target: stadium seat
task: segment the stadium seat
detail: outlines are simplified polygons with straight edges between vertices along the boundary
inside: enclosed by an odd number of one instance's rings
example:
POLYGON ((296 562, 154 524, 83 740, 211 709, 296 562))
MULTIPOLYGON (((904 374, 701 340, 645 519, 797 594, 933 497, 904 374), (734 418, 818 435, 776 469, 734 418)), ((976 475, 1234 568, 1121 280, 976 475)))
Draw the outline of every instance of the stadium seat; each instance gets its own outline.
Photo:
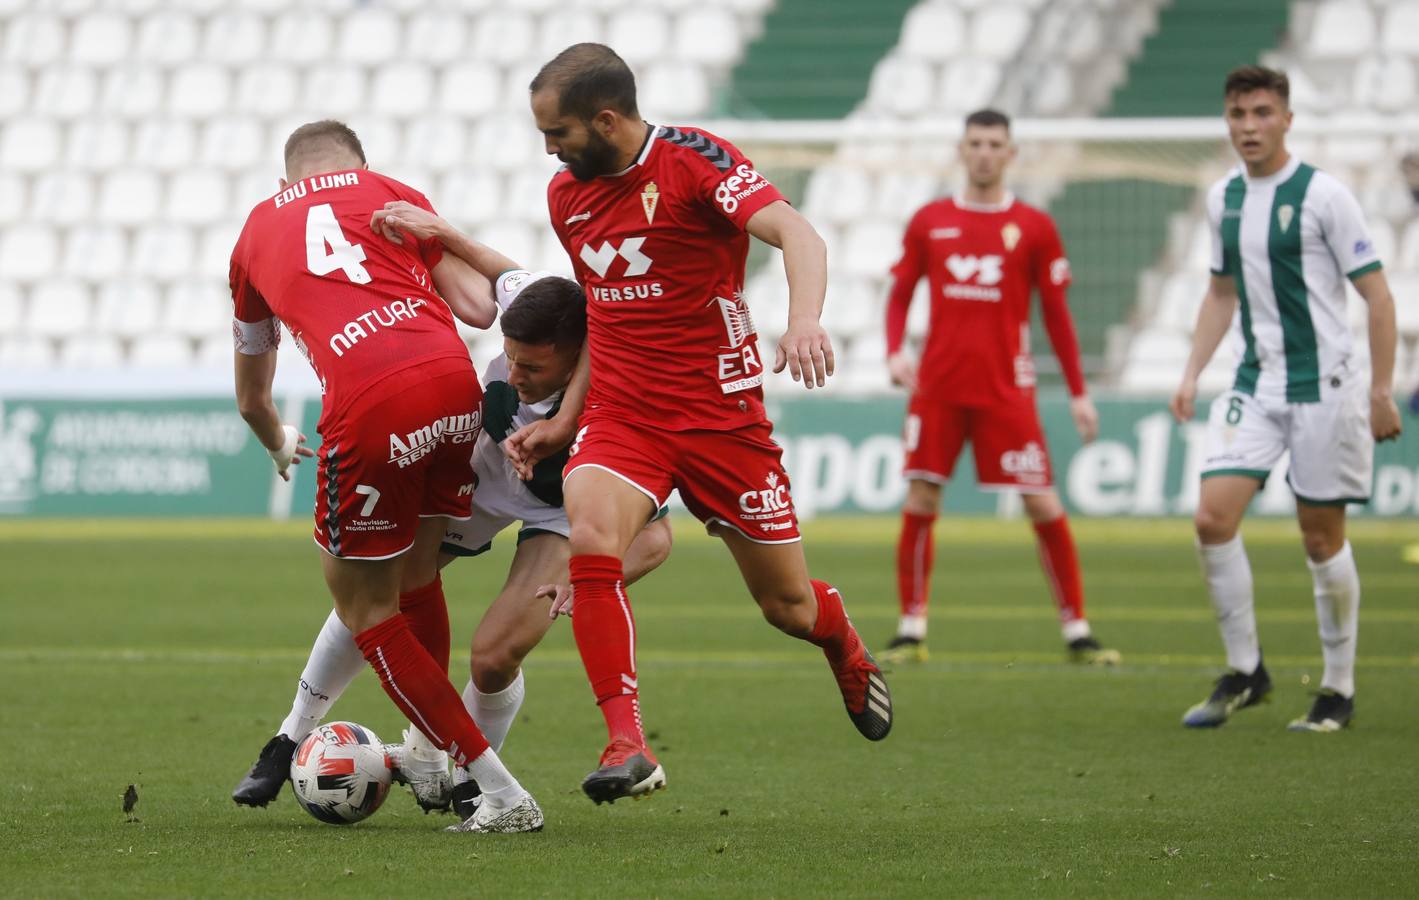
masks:
POLYGON ((221 334, 208 336, 199 340, 194 359, 195 366, 207 371, 221 371, 233 369, 234 363, 234 348, 229 328, 221 334))
POLYGON ((269 117, 285 113, 295 108, 299 90, 299 79, 294 69, 280 64, 270 63, 245 68, 237 75, 234 98, 236 111, 269 117))
POLYGON ((1208 285, 1209 276, 1205 267, 1196 267, 1173 275, 1164 284, 1152 322, 1156 326, 1166 329, 1172 329, 1189 335, 1196 324, 1197 313, 1208 285))
POLYGON ((163 172, 169 172, 189 168, 196 159, 197 138, 195 125, 188 119, 154 119, 138 123, 134 130, 132 157, 139 164, 163 172))
POLYGON ((42 337, 59 338, 72 334, 82 333, 90 328, 92 317, 92 301, 88 287, 79 282, 71 280, 50 280, 32 287, 27 306, 27 315, 22 327, 24 333, 42 337))
POLYGON ((870 393, 885 394, 892 390, 886 364, 887 355, 885 338, 879 329, 855 336, 846 347, 840 349, 840 360, 837 373, 833 379, 838 381, 837 388, 848 393, 866 394, 870 393))
POLYGON ((237 180, 233 189, 229 213, 235 211, 243 221, 254 206, 278 192, 278 180, 284 172, 278 152, 267 164, 245 174, 237 180))
POLYGON ((823 166, 813 172, 808 185, 805 206, 810 209, 823 211, 825 220, 834 224, 849 224, 858 220, 872 204, 872 185, 870 176, 858 166, 842 165, 823 166))
POLYGON ((938 2, 919 3, 909 10, 903 21, 900 41, 898 45, 900 52, 908 58, 944 63, 951 61, 962 51, 965 34, 965 23, 960 13, 953 5, 938 2))
POLYGON ((1016 55, 1023 44, 1031 26, 1031 17, 1023 7, 1010 5, 998 5, 984 7, 973 15, 970 44, 973 52, 985 58, 1000 61, 1010 60, 1016 55))
POLYGON ((199 30, 196 20, 191 16, 181 12, 165 10, 145 17, 139 26, 135 57, 144 63, 162 66, 174 66, 196 59, 199 45, 199 30))
POLYGON ((372 161, 377 170, 385 172, 393 176, 392 170, 399 161, 404 130, 398 122, 384 116, 360 112, 346 118, 346 123, 357 133, 368 161, 372 161))
POLYGON ((1419 218, 1407 224, 1399 242, 1393 268, 1404 271, 1419 271, 1419 218))
POLYGON ((329 60, 334 40, 332 18, 316 9, 291 5, 275 17, 265 54, 268 60, 296 65, 311 65, 313 61, 329 60))
POLYGON ((483 118, 474 127, 469 157, 500 172, 516 172, 526 167, 530 158, 535 158, 543 153, 543 145, 540 135, 533 129, 529 128, 525 114, 500 113, 483 118))
POLYGON ((902 227, 896 224, 870 220, 852 224, 846 229, 842 242, 845 249, 845 256, 837 261, 842 271, 854 276, 865 278, 882 276, 894 264, 901 252, 902 227))
POLYGON ((0 170, 0 227, 15 222, 31 220, 32 211, 28 205, 29 189, 29 179, 19 174, 0 170))
POLYGON ((228 270, 231 254, 244 224, 243 219, 225 219, 203 229, 201 233, 197 255, 193 261, 192 271, 207 273, 224 273, 228 270))
POLYGON ((430 195, 432 206, 452 222, 466 228, 498 217, 501 208, 502 179, 491 172, 455 169, 441 180, 436 193, 430 195))
POLYGON ((1399 333, 1409 339, 1419 335, 1419 273, 1411 272, 1394 274, 1389 281, 1395 299, 1396 321, 1399 333))
POLYGON ((23 211, 25 220, 48 224, 73 225, 86 222, 92 213, 93 187, 90 179, 83 174, 57 170, 43 173, 34 179, 29 206, 23 211))
POLYGON ((101 85, 100 107, 108 114, 130 121, 137 121, 160 115, 164 112, 163 103, 165 87, 164 73, 154 66, 146 63, 134 63, 115 67, 107 71, 101 85))
POLYGON ((0 335, 6 335, 18 333, 24 314, 24 305, 22 295, 17 287, 11 283, 0 283, 0 335))
POLYGON ((1368 55, 1360 60, 1355 69, 1351 97, 1356 106, 1371 107, 1388 112, 1401 112, 1411 107, 1416 100, 1416 74, 1413 60, 1403 56, 1373 57, 1368 55))
POLYGON ((97 306, 93 326, 96 332, 123 338, 129 338, 154 332, 158 327, 160 305, 157 290, 150 282, 126 277, 113 280, 100 286, 98 291, 97 306))
POLYGON ((7 120, 32 107, 30 103, 31 84, 28 72, 23 68, 16 65, 6 64, 0 67, 0 118, 7 120))
POLYGON ((229 10, 221 12, 207 20, 203 33, 201 58, 231 66, 260 64, 266 52, 267 36, 265 24, 262 18, 248 10, 229 10))
POLYGON ((165 293, 160 322, 161 331, 179 336, 198 338, 213 336, 230 336, 232 303, 230 291, 222 278, 207 277, 178 283, 170 287, 165 293))
POLYGON ((879 176, 872 188, 873 201, 870 210, 873 214, 899 223, 898 232, 904 231, 907 220, 919 208, 937 197, 936 186, 937 178, 931 174, 915 171, 888 171, 879 176))
POLYGON ((0 337, 0 367, 9 370, 41 370, 51 368, 55 359, 54 344, 48 339, 29 336, 0 337))
POLYGON ((1356 58, 1371 52, 1376 44, 1375 23, 1371 7, 1360 0, 1326 0, 1316 9, 1307 46, 1307 54, 1314 59, 1341 59, 1356 58))
MULTIPOLYGON (((822 324, 840 344, 856 336, 880 330, 882 326, 882 305, 867 279, 837 278, 829 281, 823 307, 822 324)), ((782 322, 775 326, 781 328, 782 322)), ((871 275, 880 274, 872 271, 871 275)))
POLYGON ((3 52, 0 56, 8 63, 32 66, 42 66, 59 60, 65 49, 65 31, 63 22, 55 16, 30 12, 9 19, 3 33, 3 52))
MULTIPOLYGON (((408 22, 404 31, 404 51, 407 58, 422 60, 440 66, 458 62, 463 59, 466 52, 468 36, 464 17, 441 7, 418 11, 408 22)), ((424 6, 422 0, 418 0, 417 6, 424 6)))
MULTIPOLYGON (((669 43, 671 31, 669 22, 659 10, 640 7, 626 7, 613 14, 609 21, 607 42, 634 68, 662 58, 669 43)), ((649 80, 637 86, 642 89, 649 87, 649 80)))
POLYGON ((120 367, 123 361, 123 353, 119 342, 113 337, 100 334, 76 334, 64 340, 61 344, 57 365, 65 369, 98 370, 110 370, 120 367))
POLYGON ((132 226, 144 223, 155 217, 159 209, 162 195, 162 184, 155 172, 139 169, 121 169, 108 174, 102 179, 96 216, 100 222, 132 226))
POLYGON ((995 62, 981 59, 965 58, 951 63, 943 69, 940 89, 937 93, 939 108, 953 112, 964 113, 987 106, 995 95, 1001 81, 1001 66, 995 62))
POLYGON ((174 280, 189 272, 196 253, 197 236, 196 229, 185 226, 158 222, 145 225, 137 230, 132 242, 130 271, 139 276, 163 282, 174 280))
POLYGON ((483 115, 496 107, 500 93, 501 85, 500 74, 497 68, 481 61, 474 61, 455 64, 444 69, 440 75, 437 102, 437 107, 449 114, 472 118, 483 115))
POLYGON ((481 16, 478 20, 469 56, 473 59, 508 65, 520 62, 535 38, 534 22, 530 16, 519 12, 508 12, 493 16, 481 16))
POLYGON ((83 66, 52 66, 42 70, 35 84, 32 107, 37 112, 63 120, 72 120, 90 115, 94 110, 98 93, 97 79, 93 70, 83 66))
POLYGON ((121 15, 105 12, 87 14, 77 18, 72 27, 69 56, 73 61, 86 65, 111 65, 121 60, 128 54, 131 37, 131 29, 128 20, 121 15))
POLYGON ((728 66, 740 57, 741 43, 738 22, 731 13, 717 6, 694 6, 677 16, 672 41, 672 53, 675 58, 712 66, 728 66))
POLYGON ((111 119, 78 120, 69 127, 61 161, 66 168, 84 172, 99 172, 116 168, 129 159, 129 130, 122 122, 111 119))
POLYGON ((554 12, 540 17, 537 39, 535 45, 537 58, 541 60, 549 59, 572 44, 584 42, 602 42, 604 38, 600 18, 591 12, 573 7, 554 12))
POLYGON ((169 334, 144 335, 134 340, 129 353, 129 365, 135 368, 148 368, 175 369, 189 367, 193 357, 191 341, 169 334))
MULTIPOLYGON (((470 160, 466 154, 467 130, 460 119, 444 116, 423 116, 413 120, 404 131, 403 145, 400 154, 400 160, 419 163, 439 172, 468 166, 470 160)), ((423 192, 433 191, 433 184, 427 183, 418 187, 423 192)))
POLYGON ((366 75, 361 68, 353 64, 334 63, 311 68, 306 74, 300 103, 306 110, 319 110, 321 117, 346 117, 363 111, 367 108, 365 94, 366 75))
POLYGON ((129 265, 128 247, 122 228, 115 226, 92 225, 71 229, 67 234, 64 244, 64 252, 60 270, 67 276, 79 278, 89 282, 98 283, 121 276, 129 265))
POLYGON ((434 76, 429 68, 420 62, 400 62, 378 67, 374 71, 369 107, 372 111, 386 116, 415 117, 423 114, 433 93, 434 76))
POLYGON ((638 98, 647 116, 664 121, 677 122, 700 115, 709 108, 711 100, 710 86, 702 68, 693 64, 671 61, 666 61, 647 66, 645 84, 639 92, 638 98))
POLYGON ((518 262, 529 261, 535 257, 538 249, 536 234, 529 226, 513 222, 495 220, 478 227, 475 238, 518 262))
POLYGON ((935 71, 932 65, 919 59, 912 59, 889 54, 877 64, 873 71, 868 90, 867 107, 876 111, 906 117, 918 116, 931 106, 933 99, 935 71))
POLYGON ((214 64, 199 63, 178 68, 173 74, 167 108, 179 116, 203 118, 224 113, 229 109, 231 85, 227 70, 214 64))
POLYGON ((0 135, 0 170, 15 172, 33 173, 47 170, 60 155, 61 135, 57 124, 50 120, 35 118, 22 118, 8 121, 0 135))
POLYGON ((401 25, 398 17, 386 10, 373 6, 366 6, 339 17, 339 34, 337 42, 336 58, 344 62, 366 67, 377 67, 394 59, 400 48, 400 35, 401 25))
POLYGON ((1044 115, 1059 115, 1067 113, 1074 101, 1074 90, 1070 65, 1059 63, 1053 63, 1046 66, 1034 86, 1031 96, 1032 108, 1038 113, 1044 115))
POLYGON ((230 200, 227 179, 218 173, 196 169, 179 172, 170 182, 166 207, 166 217, 172 221, 187 224, 206 224, 228 214, 230 200))
POLYGON ((229 171, 245 170, 266 162, 262 155, 266 148, 264 130, 255 118, 222 117, 207 124, 202 131, 199 160, 203 166, 210 166, 229 171))
POLYGON ((1384 50, 1414 56, 1419 55, 1419 2, 1408 0, 1408 2, 1394 2, 1386 10, 1384 14, 1382 33, 1382 46, 1384 50))

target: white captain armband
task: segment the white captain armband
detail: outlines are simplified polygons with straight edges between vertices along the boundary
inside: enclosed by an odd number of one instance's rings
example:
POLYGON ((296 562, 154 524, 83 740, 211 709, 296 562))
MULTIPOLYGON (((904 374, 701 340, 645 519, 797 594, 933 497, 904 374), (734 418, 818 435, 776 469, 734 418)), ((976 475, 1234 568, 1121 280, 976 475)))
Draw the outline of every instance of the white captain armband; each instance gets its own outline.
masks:
POLYGON ((522 269, 511 269, 500 274, 494 282, 496 303, 501 310, 506 310, 517 297, 524 288, 536 281, 549 277, 554 277, 552 273, 544 271, 532 272, 522 269))
POLYGON ((277 348, 280 338, 279 322, 274 316, 260 322, 250 323, 233 318, 233 340, 236 351, 246 355, 259 355, 277 348))

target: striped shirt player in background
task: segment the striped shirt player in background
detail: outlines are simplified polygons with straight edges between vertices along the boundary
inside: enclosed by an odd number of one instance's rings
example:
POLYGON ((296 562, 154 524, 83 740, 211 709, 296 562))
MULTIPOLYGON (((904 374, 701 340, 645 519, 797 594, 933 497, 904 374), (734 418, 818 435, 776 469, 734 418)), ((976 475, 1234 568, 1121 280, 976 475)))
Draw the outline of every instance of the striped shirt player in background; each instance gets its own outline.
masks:
POLYGON ((1345 534, 1345 504, 1367 502, 1371 488, 1374 442, 1397 438, 1402 427, 1391 391, 1396 342, 1395 306, 1356 199, 1339 181, 1291 156, 1284 140, 1292 120, 1285 74, 1251 65, 1230 72, 1224 87, 1225 113, 1231 141, 1243 164, 1208 191, 1207 208, 1213 240, 1210 284, 1199 313, 1190 356, 1170 409, 1181 423, 1193 418, 1198 378, 1239 310, 1235 340, 1239 364, 1232 389, 1211 403, 1196 527, 1200 560, 1226 649, 1228 668, 1209 697, 1184 713, 1185 726, 1217 727, 1236 710, 1262 702, 1271 690, 1256 631, 1252 574, 1238 529, 1247 507, 1285 450, 1290 450, 1288 482, 1296 498, 1298 520, 1311 575, 1325 668, 1320 690, 1309 712, 1289 723, 1292 730, 1326 732, 1348 726, 1354 711, 1354 674, 1360 588, 1355 560, 1345 534), (1347 279, 1368 303, 1369 383, 1346 321, 1347 279))
MULTIPOLYGON (((459 831, 538 831, 544 818, 534 799, 504 767, 448 680, 449 624, 436 561, 449 518, 468 518, 474 486, 468 459, 479 433, 481 389, 450 309, 478 328, 490 325, 496 312, 484 279, 434 241, 400 245, 376 237, 370 226, 370 213, 392 199, 430 208, 422 194, 368 169, 358 137, 340 122, 324 121, 299 127, 287 140, 282 190, 253 208, 231 257, 230 282, 234 300, 236 391, 240 413, 270 452, 281 475, 301 456, 309 456, 296 429, 282 423, 271 396, 280 323, 285 325, 316 372, 323 390, 315 517, 322 567, 336 610, 389 695, 425 742, 446 753, 484 788, 485 800, 459 831)), ((445 795, 450 787, 444 778, 410 780, 416 795, 425 790, 445 795)), ((258 765, 292 749, 273 738, 258 765)))
POLYGON ((776 367, 811 386, 823 385, 833 366, 830 342, 819 321, 826 282, 825 246, 811 226, 733 146, 700 130, 651 126, 638 113, 634 76, 621 58, 602 44, 576 44, 545 65, 531 83, 531 109, 548 151, 566 163, 548 185, 551 221, 588 296, 589 391, 566 472, 565 497, 572 530, 571 580, 575 596, 574 634, 610 739, 598 766, 583 782, 583 790, 597 803, 662 788, 666 776, 644 738, 639 700, 634 621, 622 563, 629 543, 672 491, 727 545, 765 619, 788 634, 822 647, 853 724, 868 740, 882 740, 891 727, 891 702, 884 678, 847 618, 839 591, 809 575, 779 449, 764 411, 758 337, 742 290, 750 234, 783 250, 790 291, 789 323, 777 349, 776 367))
POLYGON ((892 661, 925 660, 929 587, 933 561, 933 530, 943 489, 967 440, 972 444, 978 481, 984 490, 1019 491, 1037 537, 1040 560, 1052 593, 1068 655, 1078 663, 1115 664, 1120 654, 1099 644, 1085 616, 1081 570, 1065 511, 1053 484, 1048 453, 1035 402, 1036 375, 1029 345, 1032 291, 1039 294, 1043 318, 1071 396, 1070 412, 1085 444, 1097 437, 1098 417, 1083 378, 1077 339, 1065 298, 1070 280, 1069 264, 1055 226, 1047 213, 1016 200, 1005 188, 1005 170, 1016 155, 1008 117, 996 110, 980 110, 967 116, 959 151, 968 179, 962 194, 928 203, 908 223, 887 304, 886 334, 891 381, 911 392, 904 432, 908 486, 897 553, 897 580, 901 616, 896 635, 882 657, 892 661), (904 342, 908 312, 915 287, 924 275, 929 282, 930 323, 919 365, 904 342))

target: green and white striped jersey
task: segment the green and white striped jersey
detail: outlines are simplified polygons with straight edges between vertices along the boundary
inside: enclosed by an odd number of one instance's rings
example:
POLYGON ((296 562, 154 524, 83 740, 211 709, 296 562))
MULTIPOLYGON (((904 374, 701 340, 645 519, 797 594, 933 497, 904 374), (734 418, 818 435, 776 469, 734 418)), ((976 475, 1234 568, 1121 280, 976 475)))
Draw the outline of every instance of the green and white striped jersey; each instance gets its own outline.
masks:
POLYGON ((1320 401, 1320 382, 1350 358, 1352 341, 1346 318, 1346 281, 1381 267, 1359 205, 1352 193, 1336 179, 1292 157, 1277 174, 1252 179, 1241 166, 1211 187, 1206 200, 1212 236, 1212 273, 1233 277, 1241 303, 1233 335, 1240 361, 1233 389, 1299 404, 1320 401))

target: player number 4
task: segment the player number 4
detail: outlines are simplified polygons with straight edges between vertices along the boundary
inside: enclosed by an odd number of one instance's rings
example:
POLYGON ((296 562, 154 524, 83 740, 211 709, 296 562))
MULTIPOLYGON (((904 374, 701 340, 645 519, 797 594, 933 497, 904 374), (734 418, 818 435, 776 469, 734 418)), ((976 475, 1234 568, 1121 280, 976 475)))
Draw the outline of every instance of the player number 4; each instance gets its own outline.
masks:
POLYGON ((371 280, 370 274, 361 263, 367 258, 362 246, 348 241, 341 229, 330 204, 320 204, 308 208, 306 231, 307 265, 310 271, 317 276, 324 276, 340 269, 355 284, 368 284, 371 280))
POLYGON ((359 495, 368 497, 360 510, 359 516, 362 518, 368 518, 372 513, 381 496, 381 492, 373 486, 362 484, 357 484, 353 492, 359 495))

